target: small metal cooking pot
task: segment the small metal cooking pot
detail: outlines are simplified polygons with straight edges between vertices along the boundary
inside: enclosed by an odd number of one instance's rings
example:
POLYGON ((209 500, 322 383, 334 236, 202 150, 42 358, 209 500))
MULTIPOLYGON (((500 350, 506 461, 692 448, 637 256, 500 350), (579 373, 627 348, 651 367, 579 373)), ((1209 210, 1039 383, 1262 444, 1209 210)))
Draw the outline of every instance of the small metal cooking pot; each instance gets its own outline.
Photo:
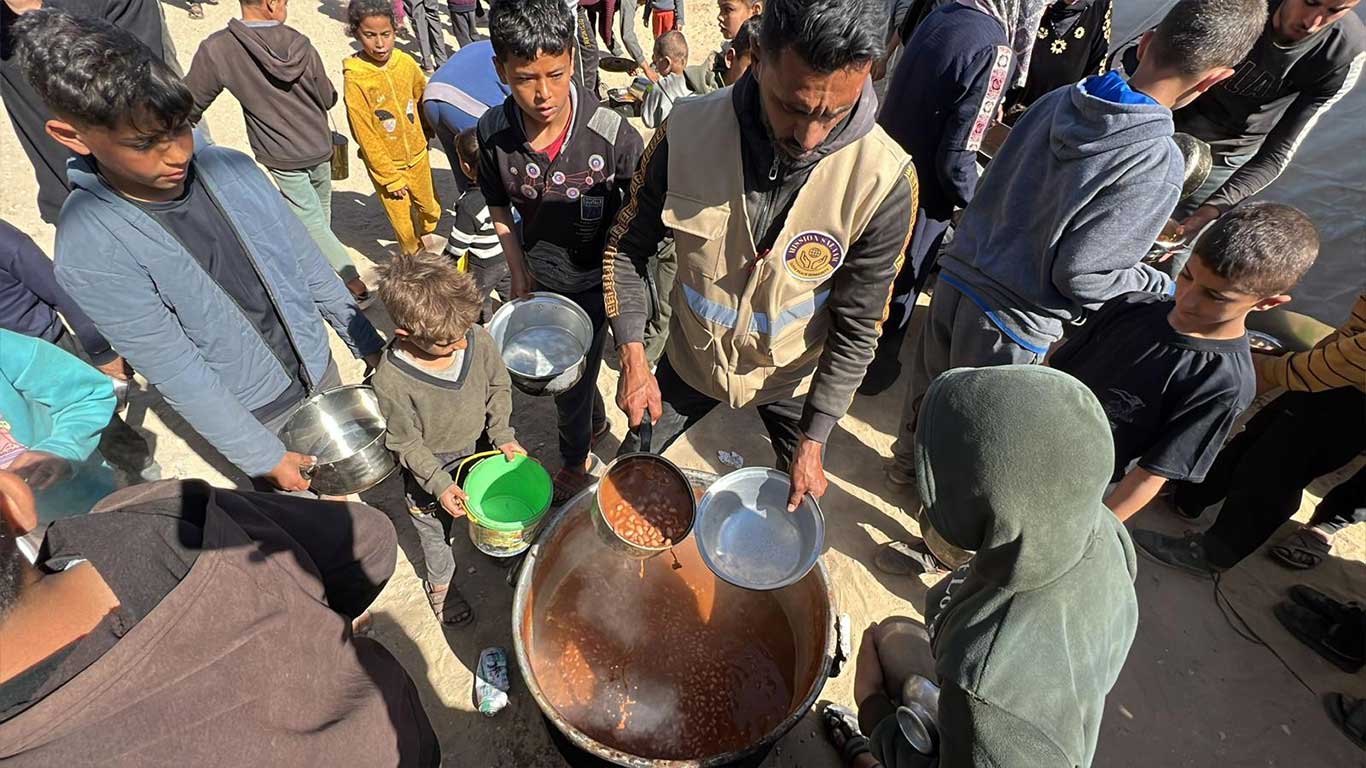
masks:
POLYGON ((630 559, 645 560, 669 550, 673 546, 649 547, 633 543, 621 535, 607 520, 603 512, 602 489, 608 478, 630 472, 643 461, 655 463, 667 469, 681 487, 688 490, 687 496, 689 504, 686 514, 686 525, 684 531, 673 544, 683 541, 692 534, 697 512, 697 498, 691 491, 691 484, 686 474, 672 462, 651 451, 652 435, 651 415, 647 409, 637 430, 641 447, 640 451, 619 456, 607 465, 600 480, 592 491, 591 518, 593 526, 599 537, 610 549, 630 559))
POLYGON ((288 418, 279 435, 287 450, 316 457, 315 464, 302 472, 310 481, 310 489, 321 495, 342 496, 364 491, 384 480, 398 467, 395 456, 385 445, 386 424, 373 389, 365 385, 348 385, 315 394, 299 405, 288 418))
POLYGON ((495 312, 488 325, 488 331, 493 338, 514 385, 520 390, 531 395, 555 395, 566 391, 579 381, 586 367, 586 357, 594 336, 592 322, 585 311, 572 301, 555 293, 533 292, 529 296, 506 302, 495 312))
POLYGON ((1184 162, 1183 182, 1180 200, 1183 202, 1188 199, 1207 181, 1211 173, 1213 160, 1210 145, 1202 140, 1188 134, 1179 132, 1174 134, 1173 138, 1181 152, 1184 162))

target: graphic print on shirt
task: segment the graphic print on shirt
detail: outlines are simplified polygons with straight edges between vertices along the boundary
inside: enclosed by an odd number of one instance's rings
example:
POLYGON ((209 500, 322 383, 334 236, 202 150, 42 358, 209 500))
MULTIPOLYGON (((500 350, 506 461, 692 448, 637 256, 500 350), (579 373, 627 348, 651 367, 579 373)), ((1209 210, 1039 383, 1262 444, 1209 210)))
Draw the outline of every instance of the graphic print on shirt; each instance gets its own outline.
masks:
POLYGON ((10 423, 0 417, 0 469, 6 469, 21 455, 27 451, 27 447, 13 436, 10 423))
POLYGON ((604 171, 606 163, 602 155, 594 154, 589 159, 589 170, 571 173, 556 170, 547 176, 544 169, 534 161, 528 162, 521 168, 509 165, 506 186, 509 194, 518 194, 530 200, 542 199, 547 201, 558 199, 574 202, 583 198, 584 205, 581 209, 581 221, 595 221, 601 219, 605 204, 605 198, 600 196, 583 196, 596 185, 608 183, 611 179, 604 171))
POLYGON ((1116 429, 1118 424, 1133 423, 1135 415, 1145 407, 1144 401, 1139 397, 1127 391, 1115 388, 1109 388, 1102 403, 1103 408, 1111 425, 1112 430, 1116 429))

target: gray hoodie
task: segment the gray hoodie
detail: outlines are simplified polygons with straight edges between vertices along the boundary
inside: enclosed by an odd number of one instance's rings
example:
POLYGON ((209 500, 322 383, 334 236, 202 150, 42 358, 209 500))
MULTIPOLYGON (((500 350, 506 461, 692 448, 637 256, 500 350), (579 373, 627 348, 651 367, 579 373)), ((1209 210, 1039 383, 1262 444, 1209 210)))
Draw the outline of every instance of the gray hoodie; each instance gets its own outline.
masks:
POLYGON ((338 101, 336 91, 315 48, 304 35, 281 23, 246 23, 233 18, 226 28, 207 37, 196 53, 185 81, 195 96, 195 121, 225 87, 242 105, 250 144, 258 162, 274 170, 297 170, 315 167, 330 158, 333 146, 326 112, 338 101))
POLYGON ((1174 141, 1172 111, 1158 104, 1115 103, 1086 93, 1089 80, 1045 95, 1019 119, 1005 145, 989 165, 941 266, 946 279, 968 295, 1013 342, 1041 354, 1062 335, 1063 323, 1075 321, 1113 297, 1133 291, 1169 292, 1172 279, 1140 261, 1175 209, 1182 186, 1184 161, 1174 141))

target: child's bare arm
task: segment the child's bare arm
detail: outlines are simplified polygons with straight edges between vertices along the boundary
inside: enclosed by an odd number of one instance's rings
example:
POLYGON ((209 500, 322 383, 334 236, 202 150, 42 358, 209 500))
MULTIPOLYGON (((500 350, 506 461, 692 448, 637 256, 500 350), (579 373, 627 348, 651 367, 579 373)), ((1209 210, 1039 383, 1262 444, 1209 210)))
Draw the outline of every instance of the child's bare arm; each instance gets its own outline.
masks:
POLYGON ((488 209, 509 268, 511 280, 513 298, 520 298, 534 290, 534 282, 525 264, 524 253, 515 228, 511 209, 507 207, 490 205, 488 209))
POLYGON ((1136 466, 1117 484, 1106 500, 1106 504, 1121 522, 1126 521, 1152 501, 1165 485, 1167 478, 1155 474, 1136 466))

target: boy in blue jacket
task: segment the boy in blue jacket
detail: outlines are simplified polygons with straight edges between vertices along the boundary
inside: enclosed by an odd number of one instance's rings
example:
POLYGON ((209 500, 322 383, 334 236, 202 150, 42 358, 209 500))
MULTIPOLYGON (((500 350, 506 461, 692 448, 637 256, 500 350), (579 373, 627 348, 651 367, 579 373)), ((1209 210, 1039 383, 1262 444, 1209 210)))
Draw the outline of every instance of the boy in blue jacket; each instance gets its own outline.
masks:
POLYGON ((304 228, 248 155, 218 147, 196 149, 188 120, 195 106, 191 92, 159 58, 129 34, 100 21, 43 9, 23 16, 14 30, 23 73, 56 117, 46 125, 51 136, 78 155, 67 169, 72 190, 59 219, 55 260, 57 281, 115 348, 199 434, 243 472, 281 490, 301 492, 310 484, 300 471, 313 459, 286 450, 276 433, 293 408, 312 393, 340 384, 322 320, 326 318, 355 355, 377 363, 382 341, 304 228))

